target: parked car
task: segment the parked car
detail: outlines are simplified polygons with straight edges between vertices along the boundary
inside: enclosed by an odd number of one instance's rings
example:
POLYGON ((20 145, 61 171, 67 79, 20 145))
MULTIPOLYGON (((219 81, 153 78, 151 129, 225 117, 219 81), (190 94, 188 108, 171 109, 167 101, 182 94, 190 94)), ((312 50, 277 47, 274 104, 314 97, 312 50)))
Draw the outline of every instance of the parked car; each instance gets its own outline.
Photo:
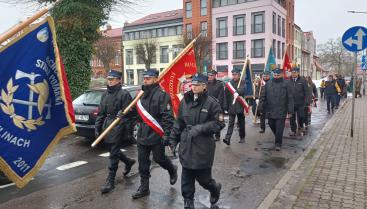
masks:
MULTIPOLYGON (((88 140, 95 140, 95 121, 97 116, 99 112, 99 106, 103 92, 105 92, 107 88, 103 88, 94 88, 88 90, 73 101, 73 105, 74 109, 76 122, 75 122, 77 130, 76 134, 84 137, 88 140)), ((129 131, 128 137, 127 141, 134 143, 136 142, 137 132, 139 125, 137 122, 129 131)), ((141 86, 122 86, 122 89, 126 89, 130 94, 134 98, 139 90, 141 89, 141 86)))

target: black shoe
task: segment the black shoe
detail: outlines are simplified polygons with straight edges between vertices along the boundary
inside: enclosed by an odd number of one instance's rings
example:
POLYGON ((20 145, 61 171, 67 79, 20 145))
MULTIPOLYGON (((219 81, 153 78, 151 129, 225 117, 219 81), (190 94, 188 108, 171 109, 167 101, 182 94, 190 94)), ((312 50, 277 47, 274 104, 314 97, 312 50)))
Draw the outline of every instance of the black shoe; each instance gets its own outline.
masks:
POLYGON ((170 180, 170 184, 173 185, 177 182, 178 177, 177 172, 177 166, 175 165, 173 165, 173 171, 169 172, 170 180))
POLYGON ((101 193, 103 194, 111 192, 115 187, 114 184, 114 177, 109 176, 106 181, 105 185, 101 188, 101 193))
POLYGON ((275 147, 275 151, 280 151, 281 150, 281 146, 277 145, 275 147))
POLYGON ((297 136, 297 133, 293 131, 288 135, 291 137, 293 137, 297 136))
POLYGON ((220 141, 220 136, 215 136, 215 141, 217 141, 215 142, 220 141))
POLYGON ((150 194, 149 185, 149 179, 145 178, 141 178, 141 184, 138 189, 132 196, 133 199, 136 199, 144 197, 149 195, 150 194))
POLYGON ((230 140, 228 139, 223 139, 223 142, 229 146, 230 144, 230 140))
POLYGON ((262 129, 258 132, 261 133, 265 133, 265 129, 262 129))
POLYGON ((125 166, 125 171, 123 173, 124 176, 128 175, 130 173, 132 166, 137 162, 133 159, 132 159, 126 163, 125 166))
POLYGON ((184 209, 195 209, 194 204, 194 200, 192 199, 184 199, 184 209))
POLYGON ((245 139, 244 138, 240 138, 239 143, 245 143, 245 139))
POLYGON ((213 205, 218 202, 218 201, 220 197, 220 193, 222 186, 220 183, 216 183, 215 188, 216 188, 214 192, 211 192, 210 199, 210 203, 213 205))

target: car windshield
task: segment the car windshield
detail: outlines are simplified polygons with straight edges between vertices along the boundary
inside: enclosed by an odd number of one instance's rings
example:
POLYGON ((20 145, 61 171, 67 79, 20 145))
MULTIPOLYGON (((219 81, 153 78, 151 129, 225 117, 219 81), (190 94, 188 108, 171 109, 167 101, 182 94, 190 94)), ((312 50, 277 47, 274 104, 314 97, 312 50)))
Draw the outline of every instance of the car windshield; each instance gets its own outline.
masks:
POLYGON ((103 91, 89 91, 87 92, 86 92, 73 101, 73 104, 76 105, 87 105, 98 106, 100 103, 101 98, 103 93, 103 91))

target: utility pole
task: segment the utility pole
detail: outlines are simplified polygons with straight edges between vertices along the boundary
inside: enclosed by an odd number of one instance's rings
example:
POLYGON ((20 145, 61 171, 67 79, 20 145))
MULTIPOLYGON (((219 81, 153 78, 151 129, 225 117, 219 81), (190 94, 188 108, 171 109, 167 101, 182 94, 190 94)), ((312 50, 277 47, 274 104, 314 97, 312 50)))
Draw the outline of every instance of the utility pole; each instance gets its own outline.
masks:
POLYGON ((354 119, 355 105, 356 83, 356 76, 357 60, 358 54, 356 51, 354 54, 354 66, 352 67, 352 71, 353 87, 352 104, 352 108, 351 125, 351 137, 353 137, 354 123, 354 119))
MULTIPOLYGON (((362 70, 364 71, 363 76, 363 96, 365 96, 366 90, 366 72, 367 70, 362 70)), ((366 60, 367 58, 367 48, 365 54, 366 56, 366 60)))

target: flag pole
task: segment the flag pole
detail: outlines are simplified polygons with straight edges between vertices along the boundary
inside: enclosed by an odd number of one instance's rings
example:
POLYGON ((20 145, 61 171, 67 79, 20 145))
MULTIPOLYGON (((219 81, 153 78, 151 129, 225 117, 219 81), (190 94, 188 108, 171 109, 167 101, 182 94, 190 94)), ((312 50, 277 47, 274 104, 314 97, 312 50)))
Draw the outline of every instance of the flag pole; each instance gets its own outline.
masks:
MULTIPOLYGON (((248 56, 246 56, 246 58, 244 62, 243 68, 242 69, 241 74, 238 85, 237 84, 237 89, 240 88, 240 85, 243 78, 244 72, 245 71, 248 58, 248 56)), ((234 105, 236 101, 237 98, 235 97, 234 96, 232 105, 234 105)))
MULTIPOLYGON (((164 76, 170 70, 174 64, 176 64, 179 59, 189 50, 201 35, 201 33, 187 45, 174 60, 161 72, 158 78, 158 84, 160 81, 164 76)), ((93 148, 102 141, 107 134, 119 123, 121 119, 118 116, 102 133, 92 144, 91 147, 93 147, 93 148)), ((144 93, 145 92, 141 90, 136 96, 134 100, 124 109, 123 114, 124 115, 128 113, 136 104, 141 97, 142 97, 144 93)))
MULTIPOLYGON (((283 73, 283 77, 285 80, 286 73, 284 67, 285 56, 288 50, 288 48, 289 44, 286 44, 286 49, 284 54, 283 55, 282 63, 283 73)), ((288 56, 289 58, 289 55, 288 56)))
POLYGON ((32 16, 28 18, 22 22, 14 26, 9 30, 3 34, 0 35, 0 44, 4 42, 13 36, 17 33, 25 28, 33 22, 40 18, 41 17, 49 11, 53 6, 54 5, 47 7, 42 9, 32 16))

